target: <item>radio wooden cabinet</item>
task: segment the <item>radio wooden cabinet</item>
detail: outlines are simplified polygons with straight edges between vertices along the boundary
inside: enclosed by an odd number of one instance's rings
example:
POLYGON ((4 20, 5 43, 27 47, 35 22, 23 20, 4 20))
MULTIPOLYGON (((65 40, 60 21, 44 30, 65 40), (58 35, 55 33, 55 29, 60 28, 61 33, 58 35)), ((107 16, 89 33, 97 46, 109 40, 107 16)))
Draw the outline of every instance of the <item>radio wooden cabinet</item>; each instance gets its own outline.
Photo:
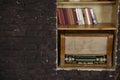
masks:
POLYGON ((57 64, 58 68, 60 68, 67 69, 65 68, 71 69, 69 68, 75 69, 73 68, 85 69, 89 68, 90 69, 113 69, 115 68, 116 60, 116 44, 118 20, 118 0, 79 0, 81 1, 75 0, 57 0, 57 11, 56 9, 57 17, 57 64))

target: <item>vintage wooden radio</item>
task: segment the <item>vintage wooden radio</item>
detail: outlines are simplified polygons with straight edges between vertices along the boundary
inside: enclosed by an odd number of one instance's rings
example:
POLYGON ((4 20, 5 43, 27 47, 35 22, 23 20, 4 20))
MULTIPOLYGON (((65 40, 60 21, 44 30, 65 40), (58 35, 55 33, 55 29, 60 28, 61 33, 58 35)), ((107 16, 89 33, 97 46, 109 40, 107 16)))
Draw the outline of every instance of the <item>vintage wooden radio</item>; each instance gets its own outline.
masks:
POLYGON ((113 34, 109 33, 93 33, 95 34, 91 33, 68 33, 64 32, 66 33, 60 33, 60 42, 59 47, 60 45, 59 57, 60 55, 59 60, 60 58, 59 62, 59 66, 62 67, 96 67, 111 68, 112 66, 113 45, 113 36, 114 38, 113 34))

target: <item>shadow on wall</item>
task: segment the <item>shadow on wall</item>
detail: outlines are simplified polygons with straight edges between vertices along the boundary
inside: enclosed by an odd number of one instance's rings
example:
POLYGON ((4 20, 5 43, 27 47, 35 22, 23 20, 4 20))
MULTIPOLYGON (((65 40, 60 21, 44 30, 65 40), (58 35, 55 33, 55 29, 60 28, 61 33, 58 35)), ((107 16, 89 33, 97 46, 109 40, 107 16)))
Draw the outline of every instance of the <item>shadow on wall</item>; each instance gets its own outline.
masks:
POLYGON ((120 80, 120 66, 116 69, 115 76, 115 80, 120 80))

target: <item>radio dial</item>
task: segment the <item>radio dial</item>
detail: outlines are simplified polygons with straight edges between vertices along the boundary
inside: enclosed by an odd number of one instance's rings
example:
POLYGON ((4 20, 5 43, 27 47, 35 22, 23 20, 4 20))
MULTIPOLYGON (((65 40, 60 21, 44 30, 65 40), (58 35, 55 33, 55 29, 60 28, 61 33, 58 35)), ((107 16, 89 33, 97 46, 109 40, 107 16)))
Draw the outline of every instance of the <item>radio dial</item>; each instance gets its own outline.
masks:
POLYGON ((65 61, 68 61, 68 58, 66 56, 65 61))
POLYGON ((72 62, 72 57, 69 57, 69 62, 72 62))
POLYGON ((72 63, 81 64, 101 64, 106 62, 106 55, 99 55, 101 56, 93 55, 89 56, 85 55, 87 56, 83 55, 78 55, 66 54, 65 57, 65 61, 66 63, 70 63, 74 64, 72 63))
POLYGON ((72 58, 72 61, 76 60, 74 59, 76 58, 72 58))
POLYGON ((103 62, 103 58, 101 56, 100 61, 101 62, 103 62))
POLYGON ((96 61, 99 61, 99 58, 96 58, 96 61))
POLYGON ((103 58, 104 63, 106 60, 106 58, 103 58))

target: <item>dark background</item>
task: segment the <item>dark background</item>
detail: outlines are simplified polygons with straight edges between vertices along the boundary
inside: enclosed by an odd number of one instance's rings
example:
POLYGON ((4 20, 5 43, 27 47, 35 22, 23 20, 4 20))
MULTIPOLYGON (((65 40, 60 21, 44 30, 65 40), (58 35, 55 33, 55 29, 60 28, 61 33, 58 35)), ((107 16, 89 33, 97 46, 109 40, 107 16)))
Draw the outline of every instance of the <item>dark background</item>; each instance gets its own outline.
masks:
MULTIPOLYGON (((90 71, 70 70, 56 70, 56 0, 0 0, 0 80, 113 80, 114 78, 114 71, 90 71)), ((120 50, 119 45, 117 55, 118 59, 117 62, 117 66, 119 66, 120 64, 120 50)), ((120 34, 118 31, 118 45, 120 44, 120 34)))

